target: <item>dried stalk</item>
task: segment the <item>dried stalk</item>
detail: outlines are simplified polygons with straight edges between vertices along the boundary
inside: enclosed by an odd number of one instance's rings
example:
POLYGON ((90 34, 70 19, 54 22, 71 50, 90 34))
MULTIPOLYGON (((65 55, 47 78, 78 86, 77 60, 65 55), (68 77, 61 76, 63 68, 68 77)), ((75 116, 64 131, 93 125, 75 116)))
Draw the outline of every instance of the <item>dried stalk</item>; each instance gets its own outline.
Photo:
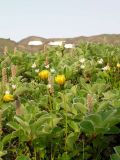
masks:
POLYGON ((3 114, 2 110, 0 110, 0 136, 2 133, 2 114, 3 114))
POLYGON ((8 49, 6 45, 4 48, 3 54, 4 52, 4 55, 7 55, 8 51, 8 49))
POLYGON ((54 78, 51 76, 49 76, 48 79, 49 92, 49 93, 51 93, 49 94, 53 96, 54 94, 54 86, 53 88, 54 84, 54 78))
POLYGON ((93 108, 93 96, 91 94, 87 94, 87 107, 89 112, 91 112, 93 108))
POLYGON ((5 67, 3 68, 2 69, 2 82, 5 86, 7 82, 7 72, 5 67))
POLYGON ((46 55, 45 66, 49 65, 48 55, 47 57, 46 55))
POLYGON ((23 113, 21 107, 21 103, 19 98, 17 98, 15 102, 16 111, 16 115, 22 115, 23 113))
POLYGON ((17 71, 17 66, 16 65, 12 65, 11 67, 11 71, 12 77, 13 79, 16 75, 17 71))
POLYGON ((14 54, 16 54, 17 48, 15 46, 14 50, 14 54))

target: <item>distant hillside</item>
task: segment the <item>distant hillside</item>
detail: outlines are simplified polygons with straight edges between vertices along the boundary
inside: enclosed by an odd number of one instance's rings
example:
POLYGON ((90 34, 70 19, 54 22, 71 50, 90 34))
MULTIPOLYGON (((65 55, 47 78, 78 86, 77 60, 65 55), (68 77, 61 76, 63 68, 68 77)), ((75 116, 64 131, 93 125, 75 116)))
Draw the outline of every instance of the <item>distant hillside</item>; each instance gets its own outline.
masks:
POLYGON ((13 50, 15 46, 16 47, 17 47, 17 43, 16 42, 9 39, 0 38, 0 53, 3 53, 4 47, 6 46, 10 49, 8 50, 13 50))
POLYGON ((15 47, 19 48, 17 49, 23 51, 28 51, 35 52, 40 50, 44 48, 44 45, 48 45, 50 42, 59 41, 65 41, 65 43, 71 43, 76 45, 80 43, 81 42, 87 42, 107 44, 120 45, 120 34, 101 34, 103 35, 98 35, 87 37, 82 36, 73 38, 50 38, 48 39, 40 37, 35 36, 31 36, 21 40, 22 41, 16 42, 9 39, 6 39, 0 38, 0 52, 3 52, 3 48, 6 46, 10 49, 14 49, 14 47, 15 47), (34 45, 29 45, 27 44, 31 41, 41 41, 42 43, 42 45, 32 46, 34 45))
POLYGON ((40 50, 43 49, 43 44, 41 47, 41 45, 39 46, 30 46, 27 44, 31 41, 42 41, 44 45, 45 41, 46 43, 46 39, 41 37, 34 36, 30 36, 30 37, 25 38, 18 42, 18 48, 19 50, 23 50, 35 52, 40 50))

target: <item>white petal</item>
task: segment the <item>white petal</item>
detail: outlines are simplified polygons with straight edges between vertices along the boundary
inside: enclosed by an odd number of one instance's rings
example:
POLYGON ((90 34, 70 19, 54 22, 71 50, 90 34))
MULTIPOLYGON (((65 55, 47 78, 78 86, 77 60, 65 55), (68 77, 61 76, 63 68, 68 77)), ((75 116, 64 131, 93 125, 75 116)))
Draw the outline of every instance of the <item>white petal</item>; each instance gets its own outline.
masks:
POLYGON ((8 89, 6 92, 5 90, 5 94, 10 94, 10 91, 8 89))
POLYGON ((49 64, 44 67, 48 69, 49 68, 49 64))
POLYGON ((12 85, 12 88, 15 89, 16 89, 16 85, 12 85))
POLYGON ((86 62, 85 61, 85 58, 81 58, 79 61, 82 63, 86 62))
POLYGON ((38 73, 39 71, 39 69, 35 69, 35 72, 38 73))

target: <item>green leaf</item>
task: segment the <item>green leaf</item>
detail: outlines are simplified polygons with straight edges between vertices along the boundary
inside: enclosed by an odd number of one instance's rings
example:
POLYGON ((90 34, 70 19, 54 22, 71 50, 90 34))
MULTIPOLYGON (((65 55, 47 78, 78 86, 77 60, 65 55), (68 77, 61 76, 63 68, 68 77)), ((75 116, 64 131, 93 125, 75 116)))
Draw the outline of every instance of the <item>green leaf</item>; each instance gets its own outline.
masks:
POLYGON ((26 156, 22 155, 23 156, 19 156, 15 159, 18 160, 30 160, 30 158, 26 156))
POLYGON ((7 151, 0 151, 0 157, 1 157, 7 154, 7 151))
POLYGON ((67 138, 66 141, 68 151, 69 150, 74 150, 74 146, 78 137, 78 134, 74 133, 70 133, 67 138))
POLYGON ((74 106, 78 112, 80 112, 84 114, 87 112, 87 108, 85 107, 86 106, 79 102, 76 103, 74 103, 74 106))
POLYGON ((71 89, 72 94, 75 95, 76 95, 77 91, 77 85, 74 85, 71 89))
POLYGON ((17 97, 22 95, 26 93, 27 92, 32 92, 33 89, 31 88, 24 87, 20 87, 16 89, 14 93, 14 96, 18 96, 17 97))
POLYGON ((114 149, 116 153, 119 157, 120 159, 120 146, 116 146, 115 148, 114 146, 114 149))
POLYGON ((115 154, 111 155, 111 158, 110 156, 111 160, 120 160, 120 146, 116 146, 115 148, 114 146, 115 154))
POLYGON ((56 127, 56 126, 59 122, 61 119, 62 118, 57 118, 53 117, 50 121, 50 123, 49 123, 52 128, 55 127, 56 127))
POLYGON ((101 116, 98 114, 92 114, 88 116, 87 115, 87 120, 89 120, 93 122, 94 126, 101 126, 102 120, 101 116))
POLYGON ((13 131, 12 133, 5 136, 4 137, 2 140, 2 142, 5 146, 5 144, 10 142, 13 138, 17 137, 14 133, 13 131))
POLYGON ((0 141, 0 150, 3 150, 3 142, 0 141))
POLYGON ((21 117, 14 116, 14 119, 20 124, 22 128, 26 130, 27 129, 29 129, 29 123, 28 123, 20 118, 21 117))
POLYGON ((74 132, 80 132, 80 129, 77 123, 78 122, 72 121, 68 121, 68 125, 72 128, 74 132))
POLYGON ((44 128, 44 130, 49 130, 50 126, 48 125, 50 120, 53 118, 48 114, 46 114, 41 116, 40 115, 40 119, 39 117, 35 122, 30 125, 31 130, 32 134, 37 134, 37 135, 41 134, 41 130, 42 132, 44 128))
POLYGON ((71 108, 71 112, 75 115, 77 115, 77 110, 73 105, 71 108))
POLYGON ((71 159, 69 155, 65 152, 64 152, 61 157, 58 158, 58 160, 70 160, 71 159))
POLYGON ((119 128, 115 126, 111 127, 109 131, 108 130, 107 134, 119 134, 120 132, 120 128, 119 128))
POLYGON ((120 157, 118 155, 114 154, 110 157, 111 159, 112 160, 120 160, 120 157))
POLYGON ((83 120, 80 124, 81 130, 82 131, 88 134, 94 133, 95 129, 94 130, 94 126, 92 122, 87 120, 83 120))
POLYGON ((19 130, 20 129, 20 125, 17 123, 13 121, 11 123, 10 121, 7 125, 13 129, 15 130, 19 130))

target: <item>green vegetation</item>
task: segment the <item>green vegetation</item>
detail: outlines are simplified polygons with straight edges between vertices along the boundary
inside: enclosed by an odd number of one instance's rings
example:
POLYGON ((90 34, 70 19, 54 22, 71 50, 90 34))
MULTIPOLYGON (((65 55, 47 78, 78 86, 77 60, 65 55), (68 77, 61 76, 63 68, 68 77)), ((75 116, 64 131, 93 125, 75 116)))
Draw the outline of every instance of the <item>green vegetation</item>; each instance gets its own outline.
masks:
POLYGON ((120 47, 114 47, 109 45, 105 45, 88 43, 81 43, 79 47, 69 50, 65 50, 62 48, 49 48, 44 52, 32 54, 28 53, 23 53, 18 51, 15 53, 10 52, 6 55, 0 55, 0 136, 0 158, 4 160, 75 160, 117 160, 120 156, 119 147, 120 143, 119 139, 120 129, 120 47))

